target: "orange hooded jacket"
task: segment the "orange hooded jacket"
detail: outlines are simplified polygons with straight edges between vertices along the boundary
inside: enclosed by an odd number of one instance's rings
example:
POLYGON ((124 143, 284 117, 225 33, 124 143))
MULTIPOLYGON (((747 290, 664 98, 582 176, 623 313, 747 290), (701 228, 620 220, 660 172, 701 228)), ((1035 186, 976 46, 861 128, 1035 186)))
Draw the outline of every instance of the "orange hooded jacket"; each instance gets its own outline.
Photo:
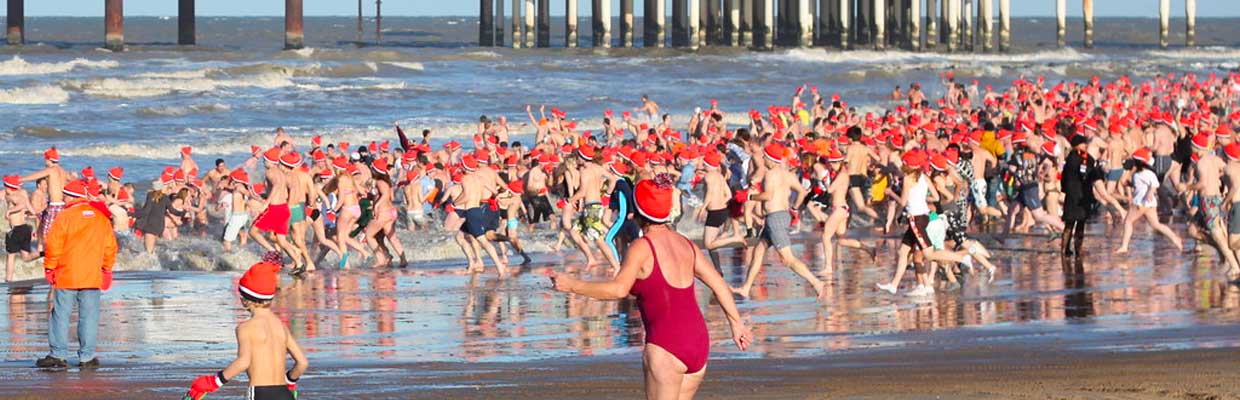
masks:
POLYGON ((101 210, 84 200, 71 203, 55 217, 46 238, 44 263, 45 273, 53 287, 57 289, 97 289, 104 288, 104 270, 110 274, 113 267, 118 246, 107 211, 101 210))

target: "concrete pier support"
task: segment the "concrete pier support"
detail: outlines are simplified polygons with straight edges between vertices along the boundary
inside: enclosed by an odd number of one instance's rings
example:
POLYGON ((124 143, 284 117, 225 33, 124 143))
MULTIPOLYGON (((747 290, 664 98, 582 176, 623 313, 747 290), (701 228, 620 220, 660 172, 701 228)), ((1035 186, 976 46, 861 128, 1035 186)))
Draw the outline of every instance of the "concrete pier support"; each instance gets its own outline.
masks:
POLYGON ((620 0, 621 16, 619 23, 620 47, 633 47, 634 43, 634 25, 635 21, 634 14, 634 5, 633 0, 620 0))
POLYGON ((1010 42, 1011 24, 1010 20, 1011 14, 1011 0, 999 0, 1000 27, 999 28, 999 52, 1006 52, 1010 51, 1010 42))
POLYGON ((886 7, 885 0, 874 0, 874 35, 873 39, 874 49, 881 50, 885 48, 886 40, 886 7))
POLYGON ((592 34, 594 47, 603 48, 611 48, 611 0, 593 0, 592 5, 592 34))
POLYGON ((689 5, 689 0, 673 0, 672 9, 672 47, 687 47, 689 41, 688 22, 689 14, 687 9, 689 5))
POLYGON ((494 0, 480 0, 480 6, 479 29, 479 46, 486 47, 490 47, 495 45, 494 14, 494 0))
POLYGON ((754 29, 754 0, 740 0, 740 22, 738 46, 747 47, 753 45, 754 29))
POLYGON ((521 22, 522 18, 521 15, 522 5, 524 4, 523 0, 511 0, 512 15, 511 16, 511 24, 512 40, 511 44, 512 48, 521 48, 524 43, 524 38, 522 37, 521 22))
POLYGON ((993 0, 979 0, 979 32, 980 40, 983 51, 988 52, 992 52, 994 43, 993 38, 993 0))
POLYGON ((574 48, 578 46, 578 0, 566 0, 566 34, 565 39, 567 48, 574 48))
POLYGON ((702 18, 705 22, 702 27, 703 45, 716 45, 723 43, 723 24, 722 3, 727 0, 701 0, 703 4, 704 13, 702 18))
POLYGON ((7 43, 10 45, 20 45, 24 44, 24 0, 8 0, 6 12, 6 31, 7 43))
POLYGON ((925 12, 926 16, 925 20, 926 24, 925 28, 926 32, 926 48, 933 49, 937 45, 940 32, 938 22, 938 7, 936 7, 936 0, 925 0, 926 2, 925 12))
POLYGON ((962 0, 958 14, 961 19, 960 26, 962 46, 963 50, 970 51, 974 49, 975 24, 973 16, 973 0, 962 0))
POLYGON ((195 7, 194 0, 178 0, 178 45, 193 45, 196 43, 195 30, 195 7))
POLYGON ((921 6, 922 0, 912 0, 910 4, 910 11, 908 23, 908 39, 910 44, 910 48, 914 51, 918 51, 922 50, 921 28, 921 6))
POLYGON ((123 4, 123 0, 105 0, 105 43, 104 47, 113 51, 121 51, 124 47, 124 43, 123 4))
POLYGON ((1197 0, 1186 0, 1185 6, 1186 12, 1186 46, 1191 47, 1196 46, 1196 27, 1197 5, 1197 0))
POLYGON ((815 24, 814 19, 813 4, 811 0, 797 0, 797 15, 799 35, 799 40, 798 45, 804 47, 809 47, 813 45, 815 24))
POLYGON ((690 49, 698 49, 702 44, 704 39, 702 25, 702 0, 688 0, 687 9, 688 9, 687 22, 687 30, 686 35, 688 40, 687 45, 690 49))
POLYGON ((839 7, 833 7, 832 0, 818 0, 818 12, 816 16, 815 37, 814 43, 817 47, 831 44, 831 39, 836 33, 834 30, 835 25, 834 20, 834 16, 839 7))
POLYGON ((948 4, 948 15, 947 19, 948 39, 948 50, 952 52, 957 51, 960 41, 960 10, 961 0, 945 0, 948 4))
POLYGON ((724 31, 725 46, 735 47, 740 45, 740 27, 741 23, 740 0, 724 0, 724 8, 723 12, 725 17, 724 31))
POLYGON ((665 0, 646 0, 645 5, 645 31, 643 37, 644 47, 660 48, 664 47, 666 40, 665 24, 666 16, 665 0))
POLYGON ((495 0, 495 19, 494 23, 495 29, 495 41, 494 45, 498 47, 503 47, 505 44, 505 13, 504 6, 505 0, 495 0))
MULTIPOLYGON (((304 48, 303 15, 302 0, 285 0, 285 50, 296 49, 304 48)), ((109 3, 115 0, 108 0, 109 3)), ((119 0, 116 0, 119 4, 119 0)))
POLYGON ((1066 0, 1056 0, 1057 34, 1057 45, 1060 49, 1066 46, 1066 0))
POLYGON ((522 15, 524 29, 522 34, 523 40, 523 47, 530 48, 535 47, 536 29, 535 23, 536 17, 535 4, 535 0, 524 0, 524 5, 522 15))
POLYGON ((857 0, 855 6, 856 15, 853 21, 855 33, 852 40, 858 44, 868 43, 872 38, 873 18, 872 20, 873 10, 873 0, 857 0))
POLYGON ((537 19, 537 46, 541 48, 550 47, 551 43, 550 39, 551 35, 550 12, 550 0, 538 0, 537 19))
POLYGON ((948 22, 951 17, 951 2, 955 0, 940 0, 940 20, 939 25, 940 33, 939 42, 946 44, 949 40, 950 30, 949 28, 951 24, 948 22))
POLYGON ((851 0, 842 0, 838 3, 839 7, 839 11, 838 14, 840 18, 839 21, 839 45, 841 49, 850 49, 850 35, 853 23, 852 12, 850 5, 851 0))
POLYGON ((753 0, 754 7, 753 18, 753 47, 759 49, 769 49, 773 48, 773 26, 775 22, 774 9, 774 0, 753 0))
POLYGON ((1160 47, 1164 49, 1168 48, 1169 44, 1169 30, 1170 8, 1170 0, 1159 0, 1159 39, 1160 47))
POLYGON ((1083 0, 1084 34, 1084 48, 1092 48, 1094 44, 1093 34, 1094 32, 1094 11, 1093 0, 1083 0))

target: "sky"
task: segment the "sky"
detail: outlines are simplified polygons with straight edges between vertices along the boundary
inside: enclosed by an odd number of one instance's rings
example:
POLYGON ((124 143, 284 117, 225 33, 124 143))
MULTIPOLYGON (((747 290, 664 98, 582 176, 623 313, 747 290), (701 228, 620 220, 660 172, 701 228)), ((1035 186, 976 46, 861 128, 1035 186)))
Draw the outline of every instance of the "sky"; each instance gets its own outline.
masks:
MULTIPOLYGON (((384 16, 477 16, 480 1, 467 0, 388 0, 381 3, 384 16)), ((198 0, 196 6, 197 16, 283 16, 283 0, 198 0)), ((102 16, 104 0, 25 0, 26 16, 102 16)), ((1116 16, 1135 17, 1158 17, 1158 0, 1095 0, 1095 15, 1102 17, 1116 16)), ((177 11, 177 0, 126 0, 125 15, 142 16, 174 16, 177 11)), ((304 13, 308 16, 341 15, 356 15, 357 3, 353 0, 304 0, 304 13)), ((1240 0, 1198 0, 1198 17, 1240 17, 1240 0)), ((1011 0, 1013 16, 1049 16, 1054 14, 1054 0, 1011 0)), ((1081 0, 1066 0, 1070 16, 1081 16, 1081 0)), ((566 0, 551 0, 552 15, 563 15, 566 0)), ((1172 16, 1183 16, 1184 0, 1172 0, 1172 16)), ((583 17, 589 15, 590 0, 579 0, 579 12, 583 17)), ((374 15, 374 0, 363 0, 365 14, 374 15)), ((642 0, 634 0, 637 15, 642 15, 642 0)), ((619 0, 610 0, 613 4, 613 15, 617 13, 619 0)), ((502 0, 507 10, 511 5, 511 0, 502 0)), ((672 0, 667 0, 669 9, 672 0)))

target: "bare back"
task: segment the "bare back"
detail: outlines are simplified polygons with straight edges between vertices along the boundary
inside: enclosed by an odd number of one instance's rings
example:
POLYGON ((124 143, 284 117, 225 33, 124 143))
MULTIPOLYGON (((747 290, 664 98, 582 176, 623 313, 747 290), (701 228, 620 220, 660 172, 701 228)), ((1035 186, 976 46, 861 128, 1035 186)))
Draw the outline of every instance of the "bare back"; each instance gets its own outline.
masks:
MULTIPOLYGON (((247 372, 250 386, 272 386, 285 384, 285 358, 288 353, 288 344, 290 336, 286 328, 274 314, 267 313, 257 315, 238 326, 237 333, 239 344, 239 353, 248 351, 250 360, 247 372)), ((246 354, 239 354, 241 358, 246 354)))

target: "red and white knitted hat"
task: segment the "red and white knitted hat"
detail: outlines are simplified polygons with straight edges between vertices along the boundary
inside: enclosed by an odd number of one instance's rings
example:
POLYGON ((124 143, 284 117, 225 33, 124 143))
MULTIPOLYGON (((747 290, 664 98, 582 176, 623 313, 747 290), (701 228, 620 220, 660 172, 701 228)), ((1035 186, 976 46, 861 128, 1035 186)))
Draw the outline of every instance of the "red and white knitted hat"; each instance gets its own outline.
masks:
POLYGON ((668 174, 659 174, 653 179, 642 180, 635 186, 634 193, 637 211, 644 217, 654 222, 663 223, 670 220, 673 203, 673 193, 672 186, 675 180, 668 174))

